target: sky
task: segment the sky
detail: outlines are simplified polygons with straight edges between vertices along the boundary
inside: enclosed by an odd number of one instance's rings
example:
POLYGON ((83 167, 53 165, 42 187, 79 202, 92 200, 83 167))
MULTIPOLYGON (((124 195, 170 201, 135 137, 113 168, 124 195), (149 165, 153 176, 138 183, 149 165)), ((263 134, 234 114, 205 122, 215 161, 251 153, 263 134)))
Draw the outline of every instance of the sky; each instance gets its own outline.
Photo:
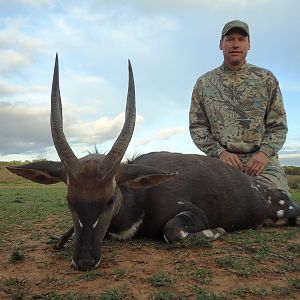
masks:
POLYGON ((295 0, 150 0, 70 1, 62 0, 0 0, 0 161, 45 159, 58 160, 52 141, 49 121, 51 88, 55 55, 59 55, 61 97, 62 96, 65 135, 77 157, 86 155, 97 147, 99 152, 108 152, 123 126, 128 81, 128 58, 132 64, 136 86, 137 118, 134 134, 125 157, 155 151, 165 151, 203 154, 193 143, 189 133, 189 111, 192 89, 198 77, 222 64, 223 56, 219 48, 220 35, 223 25, 230 20, 239 19, 249 23, 251 47, 247 57, 248 62, 272 71, 279 81, 287 114, 289 131, 286 142, 279 154, 281 164, 300 166, 300 17, 300 1, 295 0))

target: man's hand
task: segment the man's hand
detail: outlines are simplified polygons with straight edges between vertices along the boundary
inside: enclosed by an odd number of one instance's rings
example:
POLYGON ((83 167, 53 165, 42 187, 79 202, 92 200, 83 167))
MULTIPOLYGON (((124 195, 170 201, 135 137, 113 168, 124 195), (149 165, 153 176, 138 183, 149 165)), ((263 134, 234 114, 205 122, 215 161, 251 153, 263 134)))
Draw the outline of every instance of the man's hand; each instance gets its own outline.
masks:
POLYGON ((222 154, 219 155, 219 159, 224 162, 232 166, 232 167, 241 171, 243 171, 243 165, 242 163, 236 154, 230 152, 226 150, 220 153, 222 154))
POLYGON ((269 158, 264 152, 258 151, 250 158, 245 167, 245 172, 250 176, 257 176, 261 174, 268 163, 269 162, 269 158))

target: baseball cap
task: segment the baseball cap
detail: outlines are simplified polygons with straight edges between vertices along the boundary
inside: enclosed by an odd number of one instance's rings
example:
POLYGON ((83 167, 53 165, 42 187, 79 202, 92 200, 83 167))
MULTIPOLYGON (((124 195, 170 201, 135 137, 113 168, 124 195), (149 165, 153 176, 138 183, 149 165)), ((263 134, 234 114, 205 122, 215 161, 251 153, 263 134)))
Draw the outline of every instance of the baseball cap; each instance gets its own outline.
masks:
POLYGON ((225 24, 222 31, 222 36, 226 35, 228 32, 230 30, 234 28, 239 28, 243 30, 249 37, 249 29, 248 25, 244 22, 239 20, 234 20, 225 24))

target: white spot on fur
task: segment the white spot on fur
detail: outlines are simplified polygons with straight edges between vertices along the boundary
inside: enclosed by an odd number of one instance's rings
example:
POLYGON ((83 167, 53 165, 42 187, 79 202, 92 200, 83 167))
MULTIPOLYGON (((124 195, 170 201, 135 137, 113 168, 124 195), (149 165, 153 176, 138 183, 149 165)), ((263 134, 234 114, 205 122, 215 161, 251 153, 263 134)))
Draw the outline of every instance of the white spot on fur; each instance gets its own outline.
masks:
POLYGON ((114 176, 113 181, 113 189, 116 189, 117 183, 116 182, 116 178, 114 176))
POLYGON ((75 267, 76 269, 77 267, 77 266, 72 257, 71 265, 75 267))
POLYGON ((78 221, 78 222, 81 228, 83 228, 83 224, 80 220, 79 218, 78 221))
POLYGON ((126 230, 122 231, 118 233, 115 233, 109 232, 109 235, 115 239, 122 240, 126 240, 131 238, 134 236, 141 225, 143 221, 144 213, 141 218, 138 221, 131 225, 131 227, 126 230))
POLYGON ((279 203, 279 204, 283 206, 285 203, 285 201, 284 200, 280 200, 279 203))
POLYGON ((183 215, 190 216, 190 212, 186 211, 182 211, 184 212, 181 212, 174 217, 181 215, 183 215))
POLYGON ((181 230, 179 233, 182 238, 185 238, 188 234, 188 232, 181 230))
POLYGON ((216 233, 214 236, 214 239, 216 239, 222 235, 220 233, 216 233))
POLYGON ((99 265, 101 261, 101 257, 97 263, 96 263, 94 268, 97 268, 99 265))
POLYGON ((181 205, 185 204, 184 203, 180 201, 178 202, 176 203, 180 205, 181 205))
POLYGON ((296 209, 292 206, 293 205, 289 206, 290 211, 291 210, 296 209))
POLYGON ((226 234, 226 232, 224 228, 220 227, 219 227, 215 229, 217 230, 216 231, 220 234, 222 235, 226 234))
POLYGON ((99 217, 93 225, 92 224, 93 229, 95 229, 98 223, 99 219, 99 217))
POLYGON ((202 232, 204 235, 205 236, 208 238, 214 239, 212 238, 214 238, 214 234, 212 230, 203 230, 202 232))
POLYGON ((163 234, 163 237, 167 244, 168 243, 169 245, 169 242, 166 236, 163 234))
POLYGON ((284 210, 279 210, 278 209, 277 214, 278 217, 282 217, 284 214, 284 210))

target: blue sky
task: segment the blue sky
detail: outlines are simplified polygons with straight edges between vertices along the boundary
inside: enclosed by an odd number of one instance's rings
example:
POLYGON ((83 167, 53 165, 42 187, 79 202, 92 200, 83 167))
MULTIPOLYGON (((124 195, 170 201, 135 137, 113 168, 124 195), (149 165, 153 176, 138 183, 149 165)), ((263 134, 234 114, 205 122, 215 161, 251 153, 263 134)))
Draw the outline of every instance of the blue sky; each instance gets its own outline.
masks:
POLYGON ((60 81, 63 106, 65 134, 78 157, 85 155, 97 145, 99 151, 108 151, 121 129, 123 121, 128 79, 127 59, 131 59, 136 83, 137 119, 134 135, 126 154, 127 156, 162 150, 187 153, 201 153, 192 142, 188 128, 188 115, 192 90, 196 80, 200 75, 220 65, 223 60, 222 53, 218 48, 221 30, 225 22, 239 18, 250 24, 251 48, 247 58, 248 62, 271 70, 279 80, 287 112, 289 131, 286 142, 280 154, 281 164, 300 165, 300 38, 300 2, 296 0, 244 0, 210 1, 182 0, 108 1, 0 0, 0 160, 19 160, 44 158, 58 160, 52 143, 49 123, 50 95, 55 53, 59 53, 60 67, 60 81))

